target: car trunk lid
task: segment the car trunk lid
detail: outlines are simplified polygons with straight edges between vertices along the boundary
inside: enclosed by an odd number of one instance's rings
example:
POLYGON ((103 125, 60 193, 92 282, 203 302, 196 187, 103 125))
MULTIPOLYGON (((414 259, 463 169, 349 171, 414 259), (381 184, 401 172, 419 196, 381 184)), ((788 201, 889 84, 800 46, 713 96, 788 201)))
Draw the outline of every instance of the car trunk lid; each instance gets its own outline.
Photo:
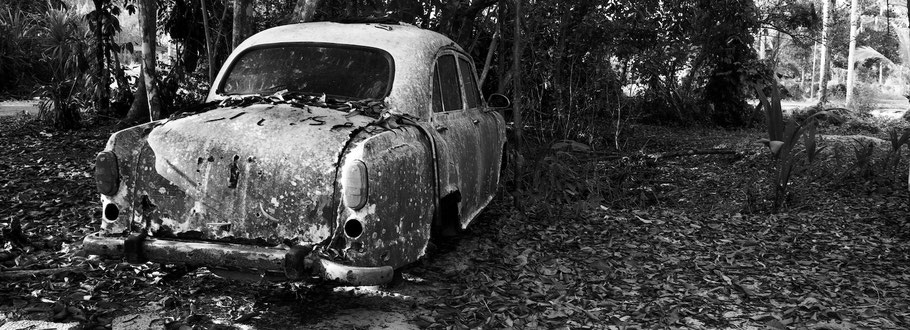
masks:
POLYGON ((336 227, 334 213, 337 207, 334 196, 334 186, 337 162, 353 130, 366 126, 373 120, 363 116, 346 116, 345 112, 317 107, 295 107, 285 104, 273 105, 259 104, 241 108, 223 108, 168 121, 152 130, 148 135, 146 148, 141 151, 136 188, 134 192, 133 224, 149 229, 155 236, 225 241, 254 241, 264 245, 276 245, 287 239, 296 239, 301 242, 318 242, 329 238, 336 227))

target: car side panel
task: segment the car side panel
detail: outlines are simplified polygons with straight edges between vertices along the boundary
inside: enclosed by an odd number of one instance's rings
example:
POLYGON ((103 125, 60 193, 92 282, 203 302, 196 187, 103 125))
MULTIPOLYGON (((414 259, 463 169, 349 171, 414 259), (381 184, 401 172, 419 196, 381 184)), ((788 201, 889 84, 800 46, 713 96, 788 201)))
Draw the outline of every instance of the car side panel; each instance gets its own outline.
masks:
POLYGON ((478 166, 482 156, 479 152, 479 128, 473 122, 478 119, 474 110, 458 110, 454 111, 435 113, 431 116, 437 153, 445 155, 441 157, 448 160, 448 164, 439 164, 440 168, 446 168, 449 175, 455 175, 455 187, 445 186, 446 190, 441 191, 440 198, 456 189, 460 192, 461 199, 457 208, 463 225, 481 210, 484 198, 480 183, 483 178, 483 173, 478 166))
POLYGON ((396 268, 415 261, 424 254, 428 243, 435 205, 435 177, 431 144, 426 135, 415 126, 402 126, 391 130, 375 127, 370 128, 381 131, 365 138, 361 136, 355 137, 344 158, 344 162, 359 159, 366 165, 369 188, 367 204, 359 210, 354 210, 344 205, 339 206, 339 227, 344 229, 344 223, 350 220, 361 221, 363 232, 357 237, 351 237, 343 233, 337 233, 332 246, 341 249, 348 260, 355 266, 391 266, 396 268))
MULTIPOLYGON (((479 110, 475 112, 476 119, 475 124, 478 130, 478 144, 475 152, 480 156, 477 164, 479 173, 478 182, 480 198, 480 209, 484 208, 491 201, 495 195, 499 185, 503 148, 505 141, 505 137, 504 120, 498 112, 492 111, 479 110)), ((469 217, 464 217, 463 222, 465 228, 477 215, 469 217)))

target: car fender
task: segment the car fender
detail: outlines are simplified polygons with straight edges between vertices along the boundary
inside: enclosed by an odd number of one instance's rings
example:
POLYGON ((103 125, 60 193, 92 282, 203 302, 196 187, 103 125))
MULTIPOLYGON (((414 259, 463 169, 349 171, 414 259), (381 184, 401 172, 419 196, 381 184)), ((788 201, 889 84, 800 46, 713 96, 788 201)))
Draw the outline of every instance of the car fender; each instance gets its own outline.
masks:
POLYGON ((410 125, 403 125, 396 128, 388 129, 377 126, 372 126, 354 134, 339 163, 339 169, 336 179, 336 196, 340 200, 344 193, 342 173, 344 167, 355 161, 361 161, 367 167, 368 195, 366 204, 357 210, 339 203, 336 232, 330 245, 354 266, 391 266, 396 268, 415 261, 425 254, 437 201, 436 194, 435 170, 432 141, 417 127, 410 125))

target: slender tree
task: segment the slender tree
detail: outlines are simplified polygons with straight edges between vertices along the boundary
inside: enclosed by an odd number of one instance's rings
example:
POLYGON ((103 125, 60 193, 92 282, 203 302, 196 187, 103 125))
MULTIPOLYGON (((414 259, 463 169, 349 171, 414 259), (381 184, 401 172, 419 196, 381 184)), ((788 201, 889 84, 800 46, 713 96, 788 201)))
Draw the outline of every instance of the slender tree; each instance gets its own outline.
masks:
POLYGON ((810 76, 809 95, 815 95, 816 89, 816 75, 818 63, 818 42, 815 42, 812 47, 812 68, 810 72, 810 76))
POLYGON ((98 85, 96 86, 95 101, 95 110, 99 113, 109 113, 110 105, 109 76, 106 69, 104 57, 106 52, 106 39, 103 32, 103 25, 105 17, 105 4, 110 0, 93 0, 95 10, 86 16, 92 25, 93 30, 96 43, 95 59, 96 63, 96 74, 98 79, 98 85))
POLYGON ((211 29, 209 19, 208 11, 207 0, 201 0, 201 12, 203 19, 204 30, 205 39, 206 57, 208 69, 208 79, 209 83, 213 83, 215 76, 215 69, 212 46, 212 42, 211 29))
POLYGON ((846 102, 848 106, 852 104, 853 98, 853 94, 855 83, 855 71, 856 51, 856 41, 858 32, 859 16, 859 6, 857 0, 852 0, 851 4, 850 15, 849 45, 848 60, 847 82, 846 91, 846 102))
POLYGON ((819 71, 819 104, 823 104, 827 103, 827 82, 830 74, 829 69, 830 63, 830 55, 829 51, 830 39, 831 11, 831 0, 823 0, 823 5, 821 47, 819 71))
POLYGON ((156 22, 157 5, 156 0, 142 0, 139 9, 139 15, 142 39, 142 59, 143 63, 142 67, 147 95, 149 114, 149 118, 154 121, 163 118, 160 96, 158 91, 156 67, 156 22))
POLYGON ((522 9, 521 11, 522 0, 515 0, 515 8, 513 46, 513 69, 514 73, 513 86, 513 118, 516 147, 521 146, 522 134, 522 126, 521 99, 522 95, 521 74, 521 54, 522 40, 521 25, 522 9))
POLYGON ((234 12, 233 22, 232 43, 232 48, 236 48, 247 36, 249 32, 249 18, 251 14, 252 7, 250 5, 250 0, 233 0, 234 12))
POLYGON ((137 79, 137 89, 132 103, 126 117, 124 124, 129 125, 146 121, 151 118, 149 110, 148 94, 146 88, 144 72, 140 71, 139 79, 137 79))

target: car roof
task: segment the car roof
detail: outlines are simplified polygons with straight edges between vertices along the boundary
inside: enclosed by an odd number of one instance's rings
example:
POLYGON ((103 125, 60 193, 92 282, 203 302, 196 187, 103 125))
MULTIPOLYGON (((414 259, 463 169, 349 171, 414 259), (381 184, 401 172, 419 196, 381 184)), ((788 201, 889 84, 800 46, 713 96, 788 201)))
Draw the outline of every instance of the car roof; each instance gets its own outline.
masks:
POLYGON ((245 40, 238 48, 247 48, 265 44, 288 42, 313 42, 350 44, 377 48, 385 50, 394 56, 397 54, 403 57, 421 51, 429 51, 435 53, 439 48, 447 46, 457 46, 453 41, 441 34, 406 24, 347 23, 323 22, 312 22, 286 25, 265 30, 245 40))
MULTIPOLYGON (((221 69, 214 84, 219 84, 229 66, 235 59, 237 55, 250 48, 271 44, 306 42, 354 45, 376 48, 388 52, 394 60, 395 72, 392 90, 386 100, 391 109, 414 115, 419 115, 413 107, 428 107, 425 101, 430 99, 431 82, 429 79, 436 56, 440 49, 447 48, 462 52, 461 47, 444 35, 407 24, 311 22, 280 26, 262 31, 247 39, 234 50, 221 69)), ((213 85, 208 100, 219 98, 216 93, 217 85, 213 85)))

